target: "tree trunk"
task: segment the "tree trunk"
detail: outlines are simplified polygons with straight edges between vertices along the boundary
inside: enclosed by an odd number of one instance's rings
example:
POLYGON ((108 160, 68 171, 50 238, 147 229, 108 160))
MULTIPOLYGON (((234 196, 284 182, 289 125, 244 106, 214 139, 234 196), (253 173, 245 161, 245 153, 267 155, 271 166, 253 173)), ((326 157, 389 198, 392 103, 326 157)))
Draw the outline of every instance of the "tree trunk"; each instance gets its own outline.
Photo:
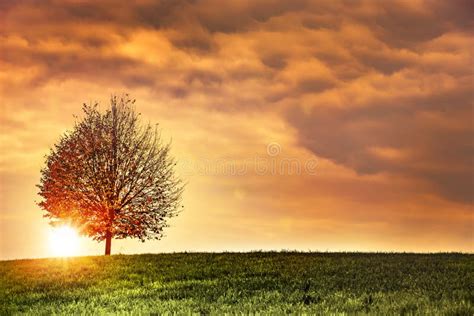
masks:
POLYGON ((110 255, 111 253, 111 243, 113 235, 112 232, 112 228, 115 216, 115 210, 111 208, 110 208, 108 212, 109 218, 109 222, 107 226, 106 237, 105 251, 105 255, 110 255))
POLYGON ((105 255, 110 255, 111 253, 111 247, 112 235, 110 231, 109 230, 106 234, 105 252, 105 255))

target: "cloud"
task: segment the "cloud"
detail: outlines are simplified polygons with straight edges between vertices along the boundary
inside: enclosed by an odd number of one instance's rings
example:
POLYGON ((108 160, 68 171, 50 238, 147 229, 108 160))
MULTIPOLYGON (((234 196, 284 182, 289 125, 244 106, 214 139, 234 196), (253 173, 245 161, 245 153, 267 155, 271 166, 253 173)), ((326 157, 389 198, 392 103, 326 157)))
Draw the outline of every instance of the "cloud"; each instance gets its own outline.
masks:
POLYGON ((129 91, 136 98, 146 117, 163 123, 173 134, 180 154, 191 157, 234 157, 240 161, 252 156, 271 142, 279 143, 289 156, 299 160, 317 158, 320 163, 316 177, 259 177, 252 175, 237 178, 213 177, 199 179, 189 194, 197 207, 205 208, 200 200, 219 201, 210 213, 221 216, 218 210, 234 205, 231 212, 235 218, 254 212, 252 234, 262 227, 269 236, 282 227, 297 227, 309 233, 311 223, 330 234, 343 233, 353 222, 365 229, 371 222, 380 234, 389 230, 395 237, 405 233, 397 225, 409 226, 414 232, 421 221, 426 220, 425 233, 431 229, 451 233, 451 240, 467 240, 463 221, 472 204, 473 170, 472 87, 473 1, 396 0, 392 1, 311 1, 301 0, 227 1, 225 7, 219 0, 137 1, 25 1, 3 1, 0 5, 0 84, 2 141, 0 171, 19 170, 35 177, 42 156, 60 133, 69 127, 84 101, 105 100, 113 92, 129 91), (440 227, 455 212, 452 228, 440 227), (266 226, 257 220, 272 222, 266 226), (226 196, 217 198, 215 192, 226 196))
POLYGON ((371 174, 381 172, 387 172, 421 179, 433 185, 438 192, 447 198, 467 203, 472 203, 472 176, 473 172, 472 157, 474 153, 473 134, 470 117, 472 109, 472 92, 468 82, 459 81, 456 87, 443 91, 433 91, 421 96, 417 95, 382 96, 374 100, 369 100, 361 104, 340 108, 328 106, 315 106, 307 113, 295 107, 288 111, 287 116, 292 125, 298 129, 300 143, 319 155, 351 168, 362 174, 371 174))
MULTIPOLYGON (((206 97, 205 106, 227 111, 273 108, 273 112, 280 113, 298 131, 299 143, 317 154, 349 167, 361 173, 400 172, 411 177, 420 177, 436 185, 447 198, 454 198, 453 189, 457 179, 465 185, 471 171, 466 156, 471 155, 471 132, 468 120, 472 97, 470 83, 473 75, 468 71, 471 20, 468 12, 471 5, 468 1, 454 1, 449 5, 439 1, 403 1, 350 3, 339 1, 316 3, 309 1, 270 1, 246 3, 231 0, 224 8, 213 1, 167 1, 131 3, 55 1, 38 3, 24 1, 5 5, 1 62, 14 72, 30 68, 29 75, 19 78, 13 83, 7 75, 1 79, 5 86, 43 85, 52 80, 61 81, 69 78, 120 83, 132 89, 147 88, 167 98, 192 103, 194 99, 206 97), (405 152, 404 158, 381 155, 377 148, 405 152), (433 169, 445 170, 448 166, 456 166, 456 171, 437 174, 433 169), (434 164, 434 168, 425 171, 417 159, 423 159, 426 165, 434 164), (462 129, 450 127, 455 116, 462 129), (459 154, 441 155, 443 147, 459 154), (458 169, 468 173, 460 176, 458 169)), ((469 189, 455 198, 469 200, 469 189)))

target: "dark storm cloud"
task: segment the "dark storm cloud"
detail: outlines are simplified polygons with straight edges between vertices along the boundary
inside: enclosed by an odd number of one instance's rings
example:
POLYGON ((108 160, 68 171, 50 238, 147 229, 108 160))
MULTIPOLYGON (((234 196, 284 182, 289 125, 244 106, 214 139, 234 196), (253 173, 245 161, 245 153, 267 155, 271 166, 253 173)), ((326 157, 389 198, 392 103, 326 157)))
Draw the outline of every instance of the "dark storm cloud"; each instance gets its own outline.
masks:
POLYGON ((287 116, 290 122, 298 129, 300 142, 306 147, 319 155, 351 168, 362 174, 372 174, 382 172, 400 174, 431 183, 436 191, 449 199, 471 203, 473 196, 473 180, 474 134, 472 128, 472 92, 465 87, 454 92, 421 98, 405 99, 396 99, 386 104, 382 102, 369 105, 362 108, 353 108, 339 109, 328 107, 314 107, 310 113, 306 114, 297 109, 291 109, 287 116))
POLYGON ((357 60, 365 66, 383 74, 388 75, 392 74, 410 65, 411 61, 406 59, 401 58, 397 56, 387 56, 382 53, 376 51, 370 50, 364 51, 357 51, 353 53, 357 60))
POLYGON ((284 56, 277 54, 270 54, 272 55, 262 56, 262 63, 268 67, 279 70, 285 67, 287 63, 284 56))
POLYGON ((180 49, 187 51, 201 53, 205 53, 209 52, 213 49, 214 45, 212 39, 213 38, 195 36, 193 37, 189 36, 185 36, 180 38, 172 38, 170 39, 174 46, 180 49))
POLYGON ((187 84, 191 84, 195 82, 198 82, 204 85, 212 85, 216 84, 218 85, 222 83, 222 79, 219 75, 218 73, 210 71, 204 71, 194 70, 196 71, 192 71, 187 75, 186 80, 187 84))
POLYGON ((374 27, 380 39, 390 46, 401 47, 411 47, 422 42, 430 40, 441 35, 445 28, 441 22, 431 13, 420 12, 401 6, 396 5, 394 2, 386 1, 380 3, 382 13, 374 17, 374 27))
MULTIPOLYGON (((369 4, 375 8, 375 12, 369 14, 359 12, 356 10, 352 17, 371 28, 379 39, 383 41, 388 45, 394 47, 415 49, 420 43, 431 40, 439 36, 448 31, 455 30, 460 30, 466 32, 472 32, 473 20, 473 6, 472 1, 465 0, 443 1, 428 1, 369 1, 364 3, 369 4)), ((354 1, 349 1, 350 5, 354 8, 358 7, 358 3, 354 1)))
POLYGON ((298 82, 297 87, 297 93, 318 93, 326 90, 331 88, 335 85, 334 84, 326 80, 317 78, 306 78, 298 82))
POLYGON ((447 2, 448 1, 434 1, 432 0, 428 2, 432 8, 435 16, 441 23, 446 23, 450 27, 454 29, 460 29, 467 32, 472 32, 474 25, 474 2, 469 0, 455 0, 447 2))
POLYGON ((99 54, 89 54, 85 55, 77 52, 56 52, 36 51, 25 48, 17 48, 13 49, 6 47, 2 53, 2 60, 7 63, 26 66, 40 66, 41 68, 37 76, 32 79, 28 84, 36 85, 43 84, 51 78, 62 79, 73 77, 81 77, 88 78, 90 74, 95 73, 95 78, 104 80, 109 79, 111 74, 121 73, 121 80, 128 84, 129 83, 135 86, 145 84, 149 86, 152 82, 152 78, 148 75, 142 76, 133 73, 127 74, 126 69, 135 69, 139 64, 135 60, 125 57, 113 56, 115 57, 106 57, 99 54))

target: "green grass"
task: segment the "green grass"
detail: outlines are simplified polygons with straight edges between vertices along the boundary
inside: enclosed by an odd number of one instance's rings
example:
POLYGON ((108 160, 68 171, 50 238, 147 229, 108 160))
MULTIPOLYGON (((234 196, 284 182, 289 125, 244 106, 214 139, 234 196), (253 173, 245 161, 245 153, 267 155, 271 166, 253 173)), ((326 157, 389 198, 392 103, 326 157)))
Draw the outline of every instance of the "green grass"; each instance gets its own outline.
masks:
POLYGON ((20 313, 39 314, 98 314, 102 313, 145 314, 153 313, 204 314, 242 313, 279 314, 297 313, 318 314, 387 314, 474 315, 474 255, 462 254, 379 254, 345 253, 256 252, 252 253, 187 253, 148 255, 117 255, 109 257, 85 257, 69 259, 49 259, 4 261, 0 262, 0 314, 20 313))

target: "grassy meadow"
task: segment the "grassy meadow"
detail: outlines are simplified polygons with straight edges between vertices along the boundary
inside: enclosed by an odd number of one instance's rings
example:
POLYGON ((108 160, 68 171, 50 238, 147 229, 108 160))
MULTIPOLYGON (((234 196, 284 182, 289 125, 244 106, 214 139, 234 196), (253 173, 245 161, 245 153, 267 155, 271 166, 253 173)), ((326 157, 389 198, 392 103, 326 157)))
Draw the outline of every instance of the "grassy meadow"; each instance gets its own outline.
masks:
POLYGON ((28 313, 49 315, 54 314, 225 314, 243 313, 276 314, 385 314, 474 315, 474 255, 462 254, 398 254, 254 252, 250 253, 191 253, 101 256, 64 259, 48 259, 0 261, 0 314, 28 313))

